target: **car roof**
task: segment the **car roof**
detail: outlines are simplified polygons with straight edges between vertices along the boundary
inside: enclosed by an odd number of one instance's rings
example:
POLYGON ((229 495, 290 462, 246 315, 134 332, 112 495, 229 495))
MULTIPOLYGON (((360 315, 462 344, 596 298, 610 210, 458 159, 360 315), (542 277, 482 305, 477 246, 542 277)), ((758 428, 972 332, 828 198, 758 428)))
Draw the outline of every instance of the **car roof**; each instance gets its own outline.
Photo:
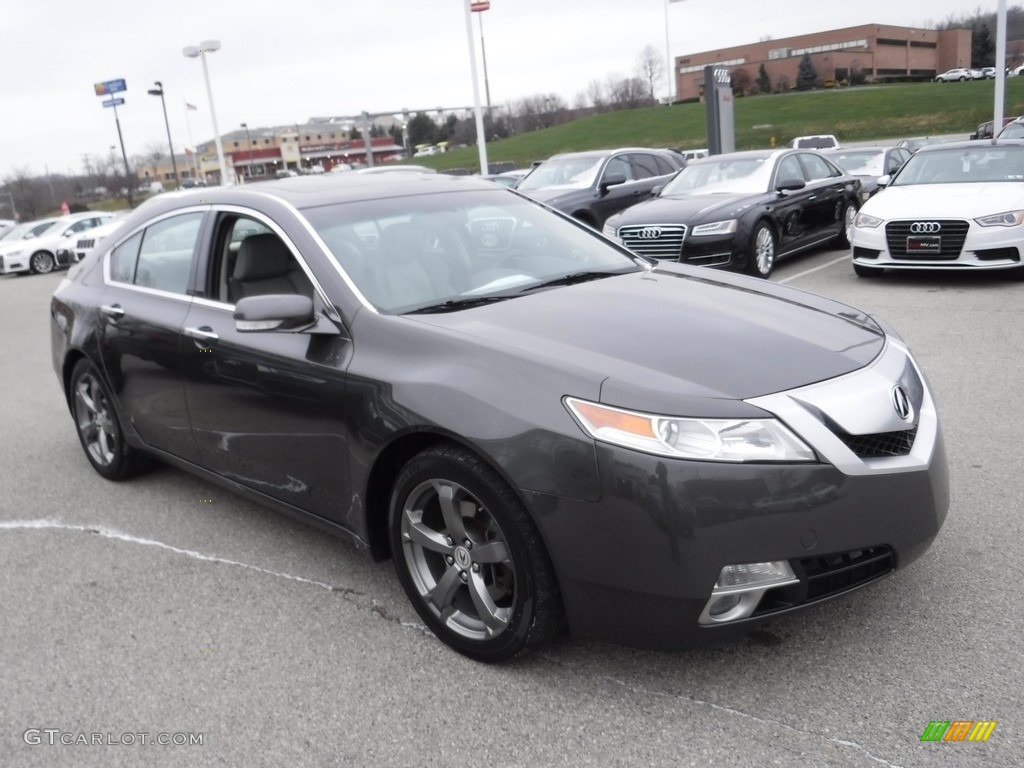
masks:
POLYGON ((699 165, 706 164, 724 159, 765 159, 787 153, 815 151, 804 148, 797 148, 786 147, 777 149, 748 150, 729 153, 711 155, 690 161, 687 165, 699 165))
POLYGON ((1010 147, 1024 147, 1024 139, 1003 139, 970 140, 964 141, 948 142, 926 145, 917 150, 915 154, 940 152, 941 151, 964 149, 975 149, 985 146, 1010 147))
POLYGON ((624 147, 620 148, 591 150, 557 153, 547 159, 559 159, 569 157, 603 157, 621 153, 636 152, 653 152, 661 154, 678 155, 678 153, 672 150, 664 148, 640 147, 624 147))

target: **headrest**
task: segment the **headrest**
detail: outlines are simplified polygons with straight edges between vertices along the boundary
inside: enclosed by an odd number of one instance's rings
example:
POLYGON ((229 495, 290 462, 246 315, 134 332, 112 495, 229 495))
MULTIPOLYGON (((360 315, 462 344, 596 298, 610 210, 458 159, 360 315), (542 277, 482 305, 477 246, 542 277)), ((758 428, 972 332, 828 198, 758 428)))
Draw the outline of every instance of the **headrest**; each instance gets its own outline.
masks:
POLYGON ((284 243, 276 234, 270 233, 249 235, 241 242, 232 277, 238 280, 245 282, 280 276, 287 272, 294 264, 292 254, 284 243))

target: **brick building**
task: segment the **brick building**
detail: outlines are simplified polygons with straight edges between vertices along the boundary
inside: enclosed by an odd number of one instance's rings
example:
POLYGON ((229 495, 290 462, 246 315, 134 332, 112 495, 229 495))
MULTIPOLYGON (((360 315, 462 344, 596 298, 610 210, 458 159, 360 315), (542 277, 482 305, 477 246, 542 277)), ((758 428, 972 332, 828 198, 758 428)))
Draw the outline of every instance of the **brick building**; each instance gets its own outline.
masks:
POLYGON ((860 75, 869 82, 900 78, 934 79, 935 75, 953 67, 970 66, 972 34, 969 29, 936 30, 873 24, 852 27, 774 40, 766 40, 739 46, 684 55, 675 58, 676 93, 679 99, 699 97, 703 91, 704 67, 710 65, 724 66, 732 70, 743 67, 756 80, 763 62, 774 91, 787 90, 795 85, 799 61, 808 53, 821 81, 839 82, 860 75))

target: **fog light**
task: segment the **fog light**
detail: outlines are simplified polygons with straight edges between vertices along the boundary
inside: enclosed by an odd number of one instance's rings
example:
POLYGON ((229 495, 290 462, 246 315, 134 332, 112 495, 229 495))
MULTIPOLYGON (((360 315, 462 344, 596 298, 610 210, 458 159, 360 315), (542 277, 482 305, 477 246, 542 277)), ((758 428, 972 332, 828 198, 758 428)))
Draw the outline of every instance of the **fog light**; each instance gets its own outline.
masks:
POLYGON ((722 569, 715 586, 715 592, 730 591, 735 588, 745 588, 753 586, 765 586, 793 580, 795 576, 787 561, 774 561, 753 563, 728 565, 722 569))
POLYGON ((724 623, 749 618, 756 609, 763 595, 769 589, 799 582, 788 562, 778 561, 726 565, 720 573, 710 597, 699 619, 699 623, 703 625, 724 623))

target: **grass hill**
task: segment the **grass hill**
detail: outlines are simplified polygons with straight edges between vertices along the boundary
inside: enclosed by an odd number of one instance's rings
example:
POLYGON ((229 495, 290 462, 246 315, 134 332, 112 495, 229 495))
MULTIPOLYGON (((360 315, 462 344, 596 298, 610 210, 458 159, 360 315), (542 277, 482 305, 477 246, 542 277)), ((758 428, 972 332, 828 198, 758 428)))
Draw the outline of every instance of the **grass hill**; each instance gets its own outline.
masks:
MULTIPOLYGON (((994 80, 945 83, 916 83, 867 86, 736 98, 734 120, 737 149, 767 148, 773 136, 780 147, 797 135, 834 134, 843 142, 974 132, 977 124, 993 117, 994 80)), ((627 146, 673 147, 690 148, 707 146, 705 106, 699 102, 606 113, 487 144, 488 162, 513 161, 521 168, 558 152, 627 146)), ((478 170, 478 149, 470 147, 414 161, 440 170, 459 168, 478 170)), ((1006 116, 1024 115, 1024 76, 1006 79, 1006 116)))

